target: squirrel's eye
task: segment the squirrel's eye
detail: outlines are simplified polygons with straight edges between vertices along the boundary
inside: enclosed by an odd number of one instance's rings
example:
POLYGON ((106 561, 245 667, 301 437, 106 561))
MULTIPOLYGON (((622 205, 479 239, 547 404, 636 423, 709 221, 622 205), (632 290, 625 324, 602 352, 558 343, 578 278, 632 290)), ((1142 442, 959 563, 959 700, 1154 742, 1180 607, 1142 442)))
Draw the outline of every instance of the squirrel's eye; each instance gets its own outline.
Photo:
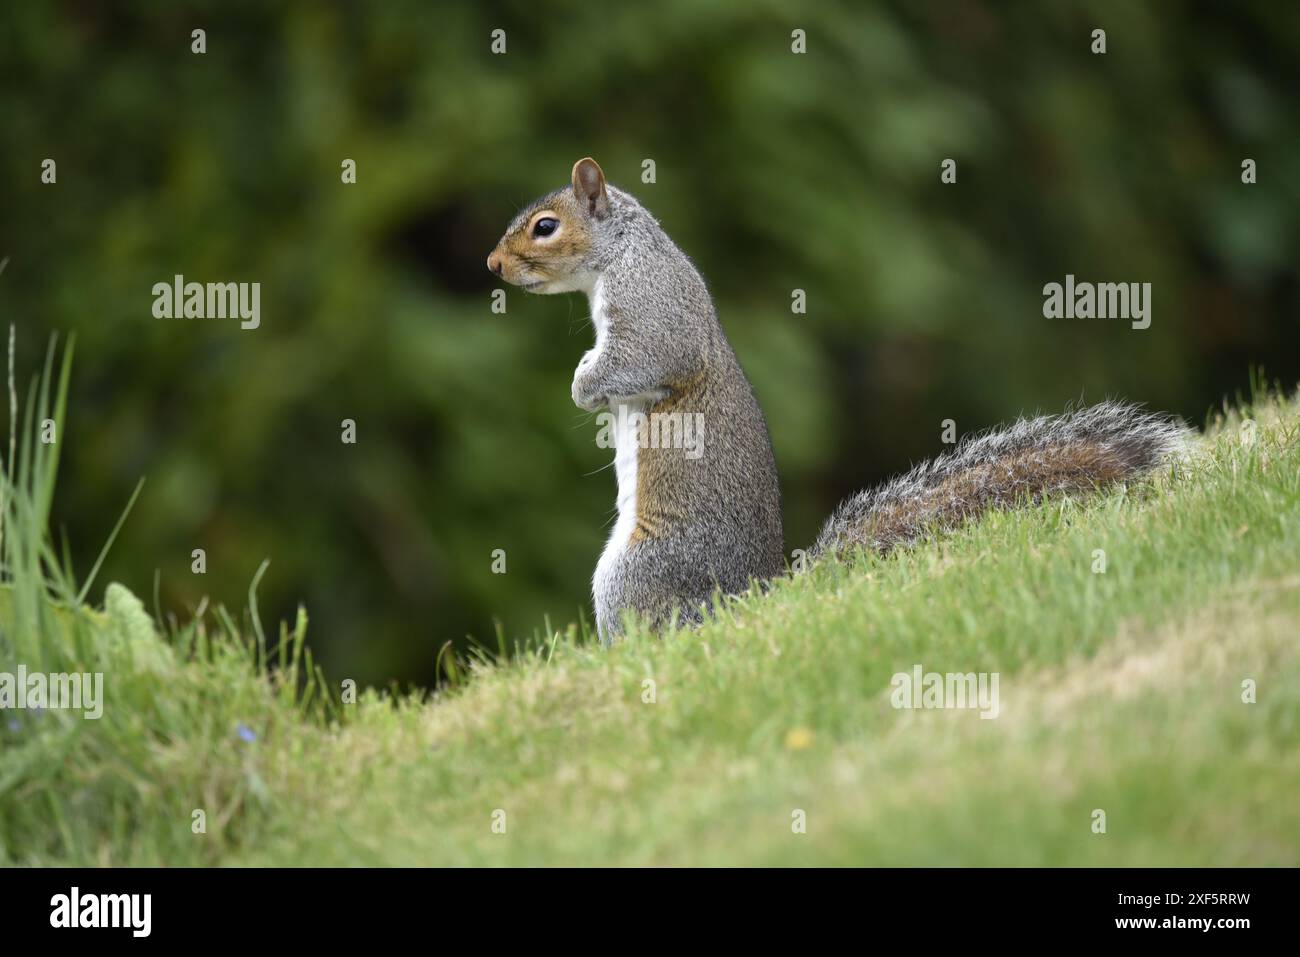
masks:
POLYGON ((559 221, 555 218, 545 217, 540 219, 534 224, 533 233, 534 237, 546 237, 551 235, 555 232, 559 225, 559 221))

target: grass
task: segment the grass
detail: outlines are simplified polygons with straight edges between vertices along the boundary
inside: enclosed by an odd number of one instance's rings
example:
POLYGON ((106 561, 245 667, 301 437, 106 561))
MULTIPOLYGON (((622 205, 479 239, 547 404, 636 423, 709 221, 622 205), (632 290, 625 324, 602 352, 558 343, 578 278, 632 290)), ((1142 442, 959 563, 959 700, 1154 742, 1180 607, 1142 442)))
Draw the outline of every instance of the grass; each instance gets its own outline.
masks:
MULTIPOLYGON (((485 653, 445 663, 453 682, 433 697, 363 690, 351 704, 309 664, 303 617, 268 640, 255 612, 255 590, 241 621, 219 608, 160 625, 126 589, 109 585, 103 608, 89 609, 45 532, 56 466, 30 426, 4 471, 0 672, 20 661, 52 671, 104 671, 107 699, 99 722, 58 711, 0 714, 0 863, 24 865, 868 864, 1297 865, 1300 857, 1300 403, 1262 396, 1218 417, 1187 463, 1153 480, 1078 503, 1065 500, 989 517, 955 534, 882 558, 825 564, 729 603, 700 630, 656 637, 637 631, 605 651, 572 625, 500 661, 485 653), (999 673, 1000 717, 983 721, 973 711, 893 709, 890 677, 920 664, 926 671, 999 673), (1257 682, 1257 702, 1242 702, 1244 680, 1257 682), (1106 833, 1094 833, 1095 810, 1105 811, 1106 833), (791 832, 796 810, 806 817, 806 833, 791 832)), ((60 418, 68 366, 53 374, 52 357, 26 408, 60 418)))

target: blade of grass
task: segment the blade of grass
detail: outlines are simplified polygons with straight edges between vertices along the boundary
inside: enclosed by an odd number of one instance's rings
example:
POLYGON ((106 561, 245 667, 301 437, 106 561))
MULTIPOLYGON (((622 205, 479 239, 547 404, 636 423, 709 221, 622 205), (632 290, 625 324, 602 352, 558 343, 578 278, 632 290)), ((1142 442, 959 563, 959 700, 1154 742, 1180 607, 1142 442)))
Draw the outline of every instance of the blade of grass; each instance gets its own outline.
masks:
POLYGON ((84 603, 85 599, 106 556, 122 527, 145 483, 145 478, 141 477, 134 490, 128 502, 107 539, 76 598, 78 604, 84 603))

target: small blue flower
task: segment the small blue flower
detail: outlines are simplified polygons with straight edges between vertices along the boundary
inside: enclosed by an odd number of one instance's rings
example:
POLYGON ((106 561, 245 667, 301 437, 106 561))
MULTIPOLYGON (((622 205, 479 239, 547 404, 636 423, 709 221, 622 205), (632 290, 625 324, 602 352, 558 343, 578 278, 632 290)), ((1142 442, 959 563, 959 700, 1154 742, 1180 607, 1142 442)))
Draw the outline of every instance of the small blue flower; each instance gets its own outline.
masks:
POLYGON ((256 740, 257 736, 255 732, 244 724, 241 723, 237 725, 237 733, 240 739, 246 742, 252 742, 256 740))
POLYGON ((8 722, 8 729, 12 732, 17 733, 21 728, 19 721, 15 719, 10 719, 8 722))

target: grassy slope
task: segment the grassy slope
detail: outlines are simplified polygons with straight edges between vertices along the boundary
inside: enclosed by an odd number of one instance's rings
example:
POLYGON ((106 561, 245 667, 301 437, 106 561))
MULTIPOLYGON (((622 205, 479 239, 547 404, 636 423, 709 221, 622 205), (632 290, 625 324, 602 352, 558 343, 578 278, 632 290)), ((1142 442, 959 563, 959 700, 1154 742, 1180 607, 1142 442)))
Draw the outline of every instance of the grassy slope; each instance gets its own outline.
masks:
POLYGON ((0 730, 0 861, 205 864, 1298 864, 1300 855, 1300 406, 1260 408, 1249 445, 1232 417, 1179 474, 1079 505, 1065 502, 990 517, 956 535, 880 560, 824 565, 733 604, 699 631, 658 638, 635 634, 612 651, 577 641, 573 629, 539 652, 487 667, 432 703, 366 693, 337 720, 325 720, 251 665, 249 649, 228 636, 208 641, 193 624, 179 635, 183 653, 155 655, 153 634, 132 633, 148 669, 112 660, 106 717, 99 722, 26 719, 19 732, 0 730), (973 712, 895 711, 889 704, 890 677, 917 664, 932 672, 998 671, 1002 714, 982 721, 973 712), (207 834, 190 833, 194 808, 208 812, 207 834), (1244 678, 1258 682, 1258 704, 1241 703, 1244 678), (807 812, 807 834, 791 833, 792 810, 807 812), (1107 813, 1107 834, 1093 834, 1091 811, 1107 813), (1105 549, 1108 570, 1093 574, 1094 549, 1105 549), (506 811, 506 834, 491 831, 495 809, 506 811), (643 703, 644 679, 655 680, 656 702, 643 703))

